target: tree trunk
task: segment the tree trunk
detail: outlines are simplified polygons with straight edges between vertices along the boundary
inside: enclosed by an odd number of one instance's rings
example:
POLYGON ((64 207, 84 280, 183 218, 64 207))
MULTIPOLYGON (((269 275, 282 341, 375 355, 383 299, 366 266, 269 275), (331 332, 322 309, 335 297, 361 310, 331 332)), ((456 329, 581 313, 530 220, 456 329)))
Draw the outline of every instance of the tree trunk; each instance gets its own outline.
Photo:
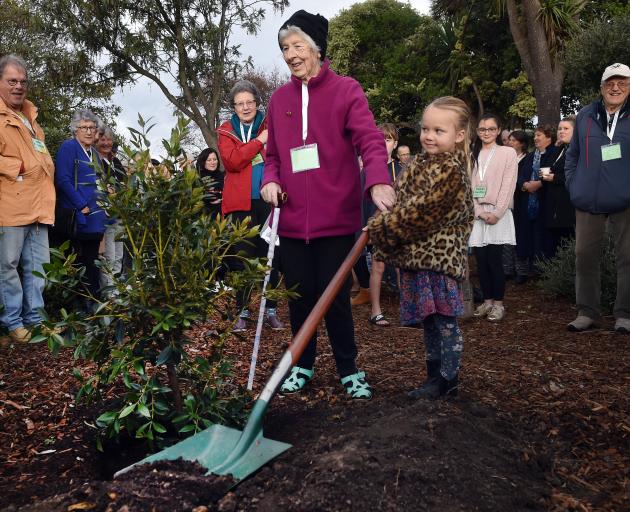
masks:
POLYGON ((556 56, 552 56, 544 28, 539 17, 541 6, 539 0, 522 0, 520 11, 515 0, 506 0, 506 4, 511 33, 534 92, 540 124, 557 124, 560 119, 560 103, 562 86, 566 72, 564 66, 556 56))
POLYGON ((550 76, 547 80, 543 80, 537 84, 532 81, 537 107, 538 121, 540 125, 549 125, 556 126, 560 120, 560 105, 562 93, 562 80, 559 81, 553 77, 550 76))
POLYGON ((477 85, 473 79, 472 84, 472 86, 477 100, 478 106, 478 117, 479 117, 483 116, 484 112, 484 104, 483 99, 480 93, 479 89, 477 85))

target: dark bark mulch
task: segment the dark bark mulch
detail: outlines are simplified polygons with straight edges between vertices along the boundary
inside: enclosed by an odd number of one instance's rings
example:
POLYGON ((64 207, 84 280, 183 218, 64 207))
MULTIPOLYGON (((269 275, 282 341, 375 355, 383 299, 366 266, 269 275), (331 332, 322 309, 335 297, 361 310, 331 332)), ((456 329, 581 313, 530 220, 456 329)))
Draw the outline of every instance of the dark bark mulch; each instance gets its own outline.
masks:
MULTIPOLYGON (((377 510, 630 510, 628 483, 630 419, 628 337, 614 334, 609 328, 578 334, 566 332, 565 325, 576 314, 566 301, 545 297, 531 284, 508 287, 508 314, 500 325, 473 319, 462 324, 466 340, 460 398, 454 401, 409 402, 403 392, 419 384, 424 374, 422 331, 397 327, 397 301, 395 295, 384 296, 384 308, 393 324, 389 329, 370 326, 368 305, 354 308, 360 362, 376 392, 373 402, 355 403, 347 401, 339 384, 325 334, 321 333, 316 376, 303 395, 275 398, 266 417, 265 436, 293 444, 292 448, 225 495, 229 482, 209 475, 191 465, 170 463, 111 480, 112 472, 142 457, 139 453, 108 450, 102 455, 95 449, 93 420, 99 412, 72 404, 77 384, 69 373, 74 363, 67 353, 54 359, 43 346, 21 346, 2 352, 0 359, 0 504, 1 510, 104 510, 117 511, 154 510, 359 510, 367 507, 377 510)), ((291 337, 288 332, 264 331, 256 382, 259 389, 291 337)), ((235 337, 229 351, 238 359, 237 378, 246 381, 252 343, 235 337)), ((192 348, 203 352, 203 337, 192 348)))

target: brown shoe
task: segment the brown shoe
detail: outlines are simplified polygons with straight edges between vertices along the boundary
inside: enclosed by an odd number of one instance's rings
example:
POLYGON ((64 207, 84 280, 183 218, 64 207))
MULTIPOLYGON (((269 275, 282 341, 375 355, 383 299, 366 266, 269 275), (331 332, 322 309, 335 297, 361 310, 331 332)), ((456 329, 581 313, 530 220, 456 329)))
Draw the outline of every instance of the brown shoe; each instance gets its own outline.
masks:
POLYGON ((367 304, 371 302, 370 297, 369 288, 360 288, 358 293, 351 299, 351 305, 358 305, 367 304))
POLYGON ((23 327, 19 327, 9 332, 9 336, 12 341, 19 343, 27 343, 31 340, 31 335, 29 330, 23 327))

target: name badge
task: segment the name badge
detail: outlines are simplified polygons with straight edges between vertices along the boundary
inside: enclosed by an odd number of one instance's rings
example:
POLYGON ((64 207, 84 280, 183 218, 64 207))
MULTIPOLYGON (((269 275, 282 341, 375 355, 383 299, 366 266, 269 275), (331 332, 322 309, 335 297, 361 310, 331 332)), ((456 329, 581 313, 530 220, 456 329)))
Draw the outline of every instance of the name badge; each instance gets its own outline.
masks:
POLYGON ((602 157, 602 161, 606 161, 620 159, 622 156, 620 143, 616 143, 614 144, 609 144, 601 146, 602 157))
POLYGON ((315 143, 291 149, 291 160, 293 173, 296 173, 319 168, 320 166, 317 144, 315 143))
POLYGON ((479 185, 474 188, 473 193, 473 198, 484 198, 487 192, 487 186, 485 185, 479 185))
POLYGON ((251 162, 252 166, 263 163, 264 161, 262 156, 261 153, 258 153, 252 160, 251 162))
POLYGON ((47 149, 44 142, 36 138, 32 138, 32 140, 33 146, 35 150, 41 153, 48 153, 47 149))

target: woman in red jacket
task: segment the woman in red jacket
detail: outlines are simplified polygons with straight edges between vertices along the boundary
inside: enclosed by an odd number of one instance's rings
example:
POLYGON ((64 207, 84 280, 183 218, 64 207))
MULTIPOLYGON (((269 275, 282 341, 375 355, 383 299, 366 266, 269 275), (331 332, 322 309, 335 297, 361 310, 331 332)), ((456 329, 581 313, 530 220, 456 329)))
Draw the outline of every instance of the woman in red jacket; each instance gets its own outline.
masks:
MULTIPOLYGON (((255 84, 242 79, 232 87, 229 97, 235 112, 217 131, 218 137, 218 149, 226 171, 223 191, 222 214, 237 222, 243 221, 247 217, 251 217, 251 225, 262 227, 270 213, 272 207, 260 197, 260 189, 266 155, 265 150, 268 135, 266 119, 260 107, 260 94, 255 84)), ((240 312, 234 331, 244 331, 247 327, 249 294, 248 290, 240 290, 237 295, 237 306, 240 312)), ((237 248, 251 257, 266 257, 268 245, 258 237, 237 248)), ((266 322, 274 331, 285 328, 276 315, 276 301, 266 300, 266 322)), ((274 265, 270 279, 270 285, 275 288, 279 281, 278 272, 274 265)), ((231 266, 232 271, 243 270, 242 262, 235 258, 231 266)))

